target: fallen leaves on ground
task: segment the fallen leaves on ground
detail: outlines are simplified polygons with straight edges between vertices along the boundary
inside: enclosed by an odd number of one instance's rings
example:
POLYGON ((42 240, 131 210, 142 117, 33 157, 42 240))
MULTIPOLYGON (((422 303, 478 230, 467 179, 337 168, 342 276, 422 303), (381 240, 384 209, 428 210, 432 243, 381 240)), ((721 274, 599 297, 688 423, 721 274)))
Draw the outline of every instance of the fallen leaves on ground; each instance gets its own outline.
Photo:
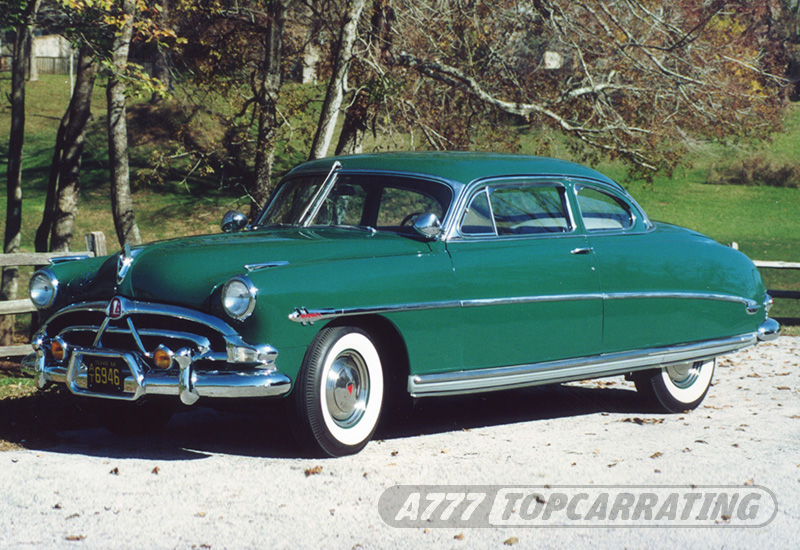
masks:
POLYGON ((660 424, 664 422, 665 418, 647 418, 633 417, 631 418, 625 418, 621 420, 621 422, 634 423, 638 425, 651 424, 660 424))

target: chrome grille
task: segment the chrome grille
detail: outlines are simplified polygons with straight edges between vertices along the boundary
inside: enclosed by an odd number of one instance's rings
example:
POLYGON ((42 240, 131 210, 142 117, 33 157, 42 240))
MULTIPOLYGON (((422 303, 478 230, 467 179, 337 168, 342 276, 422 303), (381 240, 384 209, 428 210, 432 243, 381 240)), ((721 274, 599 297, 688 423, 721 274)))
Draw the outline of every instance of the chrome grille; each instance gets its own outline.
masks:
POLYGON ((160 344, 176 352, 184 348, 189 348, 198 359, 197 366, 198 370, 223 368, 227 358, 227 346, 230 339, 238 336, 232 328, 215 317, 188 309, 154 304, 144 304, 125 300, 126 310, 122 317, 114 320, 107 316, 105 303, 89 303, 70 306, 55 314, 42 328, 41 334, 46 341, 59 336, 69 347, 84 349, 98 349, 137 353, 148 360, 160 344))

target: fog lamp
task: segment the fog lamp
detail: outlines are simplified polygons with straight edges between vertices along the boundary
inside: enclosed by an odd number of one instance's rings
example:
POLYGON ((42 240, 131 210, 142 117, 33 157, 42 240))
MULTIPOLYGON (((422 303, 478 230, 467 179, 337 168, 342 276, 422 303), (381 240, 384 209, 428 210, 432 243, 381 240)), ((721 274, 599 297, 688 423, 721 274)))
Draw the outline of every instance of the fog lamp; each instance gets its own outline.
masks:
POLYGON ((67 353, 67 346, 60 338, 56 338, 51 342, 50 347, 50 351, 53 358, 57 361, 63 361, 67 353))
POLYGON ((172 367, 173 362, 174 354, 168 347, 161 345, 153 352, 153 361, 156 367, 160 369, 166 370, 172 367))

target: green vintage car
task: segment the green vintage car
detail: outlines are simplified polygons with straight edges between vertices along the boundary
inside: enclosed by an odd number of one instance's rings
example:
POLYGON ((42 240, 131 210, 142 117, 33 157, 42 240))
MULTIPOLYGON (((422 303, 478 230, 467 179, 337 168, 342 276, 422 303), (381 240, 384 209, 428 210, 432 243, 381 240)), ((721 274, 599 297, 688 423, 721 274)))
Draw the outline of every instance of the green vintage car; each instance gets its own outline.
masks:
POLYGON ((147 428, 166 421, 178 400, 186 404, 255 397, 283 399, 297 439, 313 451, 331 457, 358 452, 367 444, 388 404, 405 399, 480 392, 617 375, 632 377, 638 390, 662 410, 677 412, 697 407, 709 388, 717 356, 778 337, 780 326, 766 315, 772 302, 753 263, 742 254, 693 231, 651 221, 621 185, 584 166, 553 159, 497 154, 451 153, 396 153, 322 159, 298 166, 287 175, 254 223, 234 211, 224 217, 221 234, 171 240, 123 250, 115 256, 60 262, 35 273, 30 284, 31 299, 40 309, 43 323, 35 338, 35 354, 24 362, 42 387, 50 383, 66 384, 72 393, 109 406, 103 415, 112 429, 147 428))

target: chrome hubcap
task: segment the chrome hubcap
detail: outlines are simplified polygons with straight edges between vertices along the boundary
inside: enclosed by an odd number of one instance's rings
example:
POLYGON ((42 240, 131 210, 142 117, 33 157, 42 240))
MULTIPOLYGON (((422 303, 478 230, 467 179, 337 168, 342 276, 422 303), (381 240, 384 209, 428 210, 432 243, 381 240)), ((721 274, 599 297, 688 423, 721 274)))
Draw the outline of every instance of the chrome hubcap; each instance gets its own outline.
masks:
POLYGON ((683 363, 675 365, 666 366, 667 373, 672 383, 677 387, 683 389, 692 386, 699 376, 699 367, 703 364, 700 362, 695 363, 683 363))
POLYGON ((364 360, 356 352, 348 351, 339 355, 334 361, 329 371, 326 382, 326 402, 328 410, 335 423, 344 428, 350 427, 358 423, 365 411, 367 399, 369 392, 369 378, 364 360))

